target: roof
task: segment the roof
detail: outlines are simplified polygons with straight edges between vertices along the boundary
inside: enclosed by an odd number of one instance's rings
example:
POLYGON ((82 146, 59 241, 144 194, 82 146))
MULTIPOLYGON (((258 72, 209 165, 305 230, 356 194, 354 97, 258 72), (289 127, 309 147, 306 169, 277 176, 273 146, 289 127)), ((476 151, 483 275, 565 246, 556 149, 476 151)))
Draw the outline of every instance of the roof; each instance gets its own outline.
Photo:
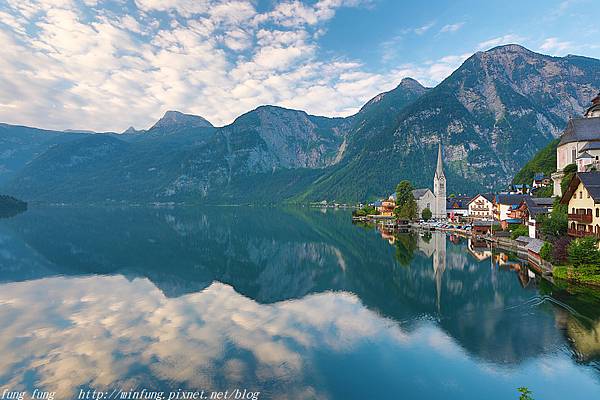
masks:
POLYGON ((494 196, 494 194, 490 193, 481 194, 481 193, 473 197, 469 202, 469 204, 474 201, 474 200, 480 196, 484 197, 484 198, 490 202, 493 202, 494 196))
POLYGON ((474 222, 473 220, 472 226, 480 226, 489 227, 493 225, 494 223, 494 221, 476 220, 474 222))
POLYGON ((593 158, 588 152, 584 152, 580 154, 577 158, 578 159, 589 159, 593 158))
POLYGON ((468 208, 468 204, 470 203, 471 199, 470 197, 466 196, 460 196, 456 197, 447 197, 446 202, 446 206, 447 210, 466 209, 468 208))
POLYGON ((568 204, 568 202, 579 185, 580 181, 585 187, 594 201, 594 203, 600 203, 600 171, 594 171, 592 172, 580 172, 574 175, 574 176, 569 184, 568 188, 563 195, 561 199, 561 204, 568 204))
POLYGON ((412 192, 415 199, 419 199, 423 197, 427 192, 427 191, 431 191, 430 189, 426 188, 422 188, 420 189, 414 189, 412 192))
POLYGON ((528 236, 520 236, 516 238, 516 240, 517 242, 528 243, 532 240, 532 238, 528 236))
MULTIPOLYGON (((537 172, 539 173, 535 173, 534 178, 535 181, 539 181, 544 179, 544 173, 542 172, 537 172)), ((600 145, 600 142, 599 143, 600 145)))
POLYGON ((585 114, 583 114, 587 117, 591 116, 594 113, 598 111, 600 111, 600 93, 593 99, 592 100, 592 106, 586 110, 585 114))
POLYGON ((600 150, 600 141, 595 141, 597 142, 589 142, 584 145, 579 151, 580 153, 583 152, 590 150, 600 150))
POLYGON ((441 141, 438 146, 438 153, 436 171, 434 175, 434 178, 438 178, 445 177, 443 169, 442 152, 442 150, 441 141))
POLYGON ((506 219, 505 222, 511 224, 519 224, 523 222, 521 219, 513 218, 509 218, 511 219, 506 219))
POLYGON ((522 194, 498 194, 495 198, 496 203, 499 204, 509 205, 520 204, 520 203, 524 198, 529 196, 522 194))
POLYGON ((539 215, 549 213, 553 205, 554 200, 551 198, 541 198, 527 197, 523 200, 527 207, 530 216, 535 217, 539 215))
POLYGON ((526 247, 527 250, 539 254, 544 244, 544 241, 540 239, 535 238, 531 238, 530 242, 529 243, 526 247))
POLYGON ((560 146, 567 143, 582 141, 600 141, 600 117, 593 117, 589 118, 582 118, 570 119, 566 128, 561 135, 561 139, 559 145, 560 146))

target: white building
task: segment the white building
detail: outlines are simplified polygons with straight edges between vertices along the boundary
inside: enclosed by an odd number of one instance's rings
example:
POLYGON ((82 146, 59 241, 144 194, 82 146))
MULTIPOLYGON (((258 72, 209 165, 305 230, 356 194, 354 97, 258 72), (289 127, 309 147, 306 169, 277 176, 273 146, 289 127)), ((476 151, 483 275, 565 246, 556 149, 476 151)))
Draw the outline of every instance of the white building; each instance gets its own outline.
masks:
POLYGON ((416 189, 412 192, 417 204, 418 216, 420 217, 423 210, 427 208, 433 213, 433 209, 435 205, 435 197, 432 191, 428 187, 423 189, 416 189))
POLYGON ((600 94, 592 100, 592 105, 585 113, 583 118, 578 118, 570 119, 565 130, 561 135, 561 139, 557 148, 557 167, 556 171, 552 176, 554 184, 553 188, 554 196, 562 196, 560 184, 564 174, 563 169, 570 164, 577 164, 579 168, 587 170, 590 164, 600 164, 599 156, 600 158, 600 94))
POLYGON ((436 170, 434 175, 433 184, 433 192, 427 188, 413 190, 413 195, 416 201, 419 217, 425 208, 429 208, 432 213, 432 217, 436 219, 446 219, 446 181, 443 169, 442 153, 441 142, 438 147, 438 153, 436 170))
POLYGON ((478 194, 469 202, 468 207, 468 216, 474 220, 493 220, 493 194, 478 194))

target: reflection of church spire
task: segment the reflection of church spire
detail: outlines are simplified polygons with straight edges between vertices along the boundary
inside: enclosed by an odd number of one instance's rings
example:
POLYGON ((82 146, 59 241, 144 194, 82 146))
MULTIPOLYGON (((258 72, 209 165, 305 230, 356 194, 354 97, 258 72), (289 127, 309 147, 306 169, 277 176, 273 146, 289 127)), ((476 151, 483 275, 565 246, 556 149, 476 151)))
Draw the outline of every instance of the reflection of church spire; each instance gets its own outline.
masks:
POLYGON ((433 258, 433 264, 434 274, 436 286, 436 305, 439 313, 441 310, 441 302, 442 282, 442 278, 446 268, 446 235, 443 233, 434 233, 435 248, 435 252, 433 258))

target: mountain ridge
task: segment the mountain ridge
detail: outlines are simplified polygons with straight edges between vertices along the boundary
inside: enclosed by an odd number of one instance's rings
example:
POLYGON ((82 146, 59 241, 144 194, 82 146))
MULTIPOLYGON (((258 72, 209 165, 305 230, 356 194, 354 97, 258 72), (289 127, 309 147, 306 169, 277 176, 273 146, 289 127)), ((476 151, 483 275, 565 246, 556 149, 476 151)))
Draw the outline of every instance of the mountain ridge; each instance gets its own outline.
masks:
MULTIPOLYGON (((405 78, 392 90, 374 96, 355 114, 349 117, 325 117, 271 105, 260 106, 237 117, 230 125, 215 127, 202 117, 170 111, 146 131, 127 130, 125 134, 109 135, 130 144, 131 153, 121 153, 111 162, 92 157, 88 160, 104 180, 85 197, 73 196, 69 187, 93 179, 93 168, 79 177, 68 169, 68 162, 53 166, 53 177, 44 173, 49 167, 39 153, 56 152, 67 161, 59 143, 32 150, 30 159, 23 157, 5 187, 20 197, 49 201, 69 199, 79 201, 95 198, 116 200, 185 201, 232 203, 333 200, 342 201, 367 200, 391 192, 399 180, 409 178, 417 186, 430 186, 438 142, 444 145, 444 160, 450 190, 457 192, 488 190, 502 186, 540 149, 559 134, 569 117, 581 113, 589 101, 600 89, 600 60, 580 56, 554 57, 543 55, 513 44, 475 53, 435 88, 426 88, 413 78, 405 78), (50 182, 61 188, 50 190, 50 182)), ((73 151, 79 156, 88 150, 82 148, 73 151)))

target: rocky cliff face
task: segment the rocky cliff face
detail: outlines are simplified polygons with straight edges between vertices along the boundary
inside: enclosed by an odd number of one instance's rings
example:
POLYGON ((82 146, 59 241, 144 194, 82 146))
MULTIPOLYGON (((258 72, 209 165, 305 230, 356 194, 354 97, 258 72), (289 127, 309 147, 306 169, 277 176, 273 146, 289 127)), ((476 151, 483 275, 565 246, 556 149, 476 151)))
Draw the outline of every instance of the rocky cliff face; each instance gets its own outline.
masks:
POLYGON ((436 87, 428 91, 383 124, 384 119, 378 117, 379 125, 362 135, 357 134, 364 128, 358 125, 350 136, 354 141, 348 148, 354 148, 334 170, 327 173, 315 186, 308 189, 300 198, 307 199, 331 198, 354 200, 388 193, 400 179, 410 179, 418 186, 430 186, 435 164, 435 149, 440 141, 444 147, 444 158, 450 191, 463 192, 498 188, 509 182, 514 174, 533 154, 561 132, 569 116, 580 115, 600 86, 600 60, 571 56, 559 58, 538 54, 516 45, 508 45, 475 54, 450 76, 436 87))

